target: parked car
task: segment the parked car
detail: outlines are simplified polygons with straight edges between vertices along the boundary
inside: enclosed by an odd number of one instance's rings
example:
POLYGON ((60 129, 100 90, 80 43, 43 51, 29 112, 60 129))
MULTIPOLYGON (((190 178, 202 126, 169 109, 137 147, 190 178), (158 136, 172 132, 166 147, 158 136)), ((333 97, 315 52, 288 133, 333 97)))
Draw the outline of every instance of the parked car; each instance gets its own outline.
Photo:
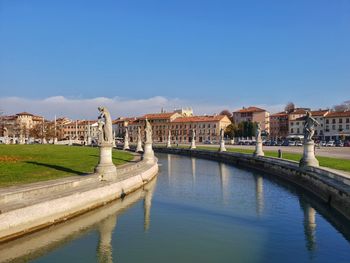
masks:
POLYGON ((294 141, 290 141, 288 144, 288 146, 296 146, 296 142, 294 141))
POLYGON ((326 141, 321 141, 320 144, 320 146, 325 147, 327 143, 326 141))
POLYGON ((344 147, 350 147, 350 141, 345 141, 344 143, 344 147))
POLYGON ((203 144, 213 144, 212 141, 207 140, 203 142, 205 143, 203 144))
POLYGON ((344 145, 345 144, 341 141, 336 141, 335 144, 336 147, 343 147, 344 145))
POLYGON ((303 146, 303 143, 300 141, 296 141, 295 144, 297 146, 303 146))
POLYGON ((326 147, 334 147, 335 146, 335 142, 333 141, 328 141, 326 145, 326 147))
POLYGON ((289 146, 289 142, 290 141, 286 140, 282 143, 282 146, 289 146))

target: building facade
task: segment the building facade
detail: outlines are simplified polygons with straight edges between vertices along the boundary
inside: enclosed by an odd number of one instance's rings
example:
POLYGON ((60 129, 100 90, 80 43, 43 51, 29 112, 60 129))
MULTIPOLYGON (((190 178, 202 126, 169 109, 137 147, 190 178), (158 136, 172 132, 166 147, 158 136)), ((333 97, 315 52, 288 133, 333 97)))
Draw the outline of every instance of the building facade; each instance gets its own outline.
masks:
POLYGON ((244 107, 241 109, 233 112, 233 119, 234 123, 238 124, 242 122, 253 122, 260 123, 261 125, 262 130, 268 133, 270 133, 270 120, 269 116, 270 116, 269 112, 264 109, 252 106, 247 108, 244 107))
POLYGON ((325 121, 324 126, 325 127, 324 132, 325 140, 350 140, 350 111, 345 111, 341 112, 331 112, 325 117, 325 121))
POLYGON ((288 126, 289 128, 288 121, 288 113, 286 112, 281 112, 274 114, 270 115, 270 138, 276 140, 281 140, 287 138, 289 131, 288 126))

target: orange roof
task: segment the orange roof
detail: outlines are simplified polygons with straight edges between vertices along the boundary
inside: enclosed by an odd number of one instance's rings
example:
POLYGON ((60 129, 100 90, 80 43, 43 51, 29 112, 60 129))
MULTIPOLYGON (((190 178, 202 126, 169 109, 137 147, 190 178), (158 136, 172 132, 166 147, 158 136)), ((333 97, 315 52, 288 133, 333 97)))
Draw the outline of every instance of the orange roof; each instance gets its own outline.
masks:
POLYGON ((326 116, 327 118, 336 117, 350 117, 350 111, 344 111, 342 112, 331 112, 326 116))
POLYGON ((287 117, 288 115, 288 113, 284 112, 281 112, 277 113, 270 115, 270 117, 287 117))
POLYGON ((112 121, 112 124, 123 123, 127 121, 127 122, 131 123, 137 120, 137 118, 135 117, 121 117, 112 121))
POLYGON ((145 119, 147 118, 148 120, 161 119, 169 119, 174 115, 179 113, 172 112, 170 113, 159 113, 147 114, 139 118, 140 119, 145 119))
POLYGON ((294 111, 289 114, 306 114, 307 111, 303 109, 298 109, 294 111))
POLYGON ((317 111, 312 111, 310 112, 312 116, 323 116, 329 112, 329 110, 315 110, 317 111))
POLYGON ((242 110, 234 111, 237 113, 246 113, 250 112, 248 113, 252 112, 250 113, 257 112, 263 112, 267 110, 265 110, 257 107, 251 106, 250 107, 241 109, 242 110))
POLYGON ((177 118, 172 122, 174 123, 178 123, 195 122, 216 122, 220 121, 224 118, 228 116, 224 115, 216 115, 214 116, 200 116, 182 117, 177 118))

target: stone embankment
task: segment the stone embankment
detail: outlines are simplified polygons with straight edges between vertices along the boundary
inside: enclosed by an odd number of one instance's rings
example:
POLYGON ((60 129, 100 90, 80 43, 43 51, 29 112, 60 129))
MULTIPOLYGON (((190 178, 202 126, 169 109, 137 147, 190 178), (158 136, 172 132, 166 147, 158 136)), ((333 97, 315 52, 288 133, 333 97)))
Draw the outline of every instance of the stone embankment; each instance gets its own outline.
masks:
POLYGON ((291 161, 276 158, 259 156, 259 158, 249 154, 226 152, 218 152, 206 150, 196 150, 177 148, 158 147, 153 148, 155 152, 185 155, 228 163, 259 170, 272 174, 295 184, 312 193, 340 213, 350 220, 350 178, 349 174, 320 167, 306 167, 300 168, 299 163, 291 161))
POLYGON ((154 178, 158 171, 158 165, 156 161, 135 161, 135 163, 122 166, 117 168, 117 175, 114 179, 102 180, 98 174, 72 177, 44 182, 37 183, 21 186, 4 188, 0 190, 0 243, 43 228, 79 215, 117 199, 122 198, 126 195, 142 187, 154 178))

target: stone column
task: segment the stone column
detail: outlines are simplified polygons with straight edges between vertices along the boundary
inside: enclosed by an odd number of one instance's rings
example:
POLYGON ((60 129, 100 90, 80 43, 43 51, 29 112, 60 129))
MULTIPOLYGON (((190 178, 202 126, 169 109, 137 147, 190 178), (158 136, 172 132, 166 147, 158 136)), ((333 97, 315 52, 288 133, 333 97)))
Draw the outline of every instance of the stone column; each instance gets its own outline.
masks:
POLYGON ((141 130, 139 126, 138 129, 137 142, 137 146, 135 152, 143 152, 142 141, 141 134, 141 130))
POLYGON ((304 142, 304 147, 303 156, 299 164, 300 167, 312 166, 317 167, 319 166, 319 162, 316 158, 315 155, 315 146, 314 141, 308 141, 304 142))
POLYGON ((125 129, 124 141, 123 150, 128 150, 130 149, 129 144, 129 134, 127 126, 125 129))

